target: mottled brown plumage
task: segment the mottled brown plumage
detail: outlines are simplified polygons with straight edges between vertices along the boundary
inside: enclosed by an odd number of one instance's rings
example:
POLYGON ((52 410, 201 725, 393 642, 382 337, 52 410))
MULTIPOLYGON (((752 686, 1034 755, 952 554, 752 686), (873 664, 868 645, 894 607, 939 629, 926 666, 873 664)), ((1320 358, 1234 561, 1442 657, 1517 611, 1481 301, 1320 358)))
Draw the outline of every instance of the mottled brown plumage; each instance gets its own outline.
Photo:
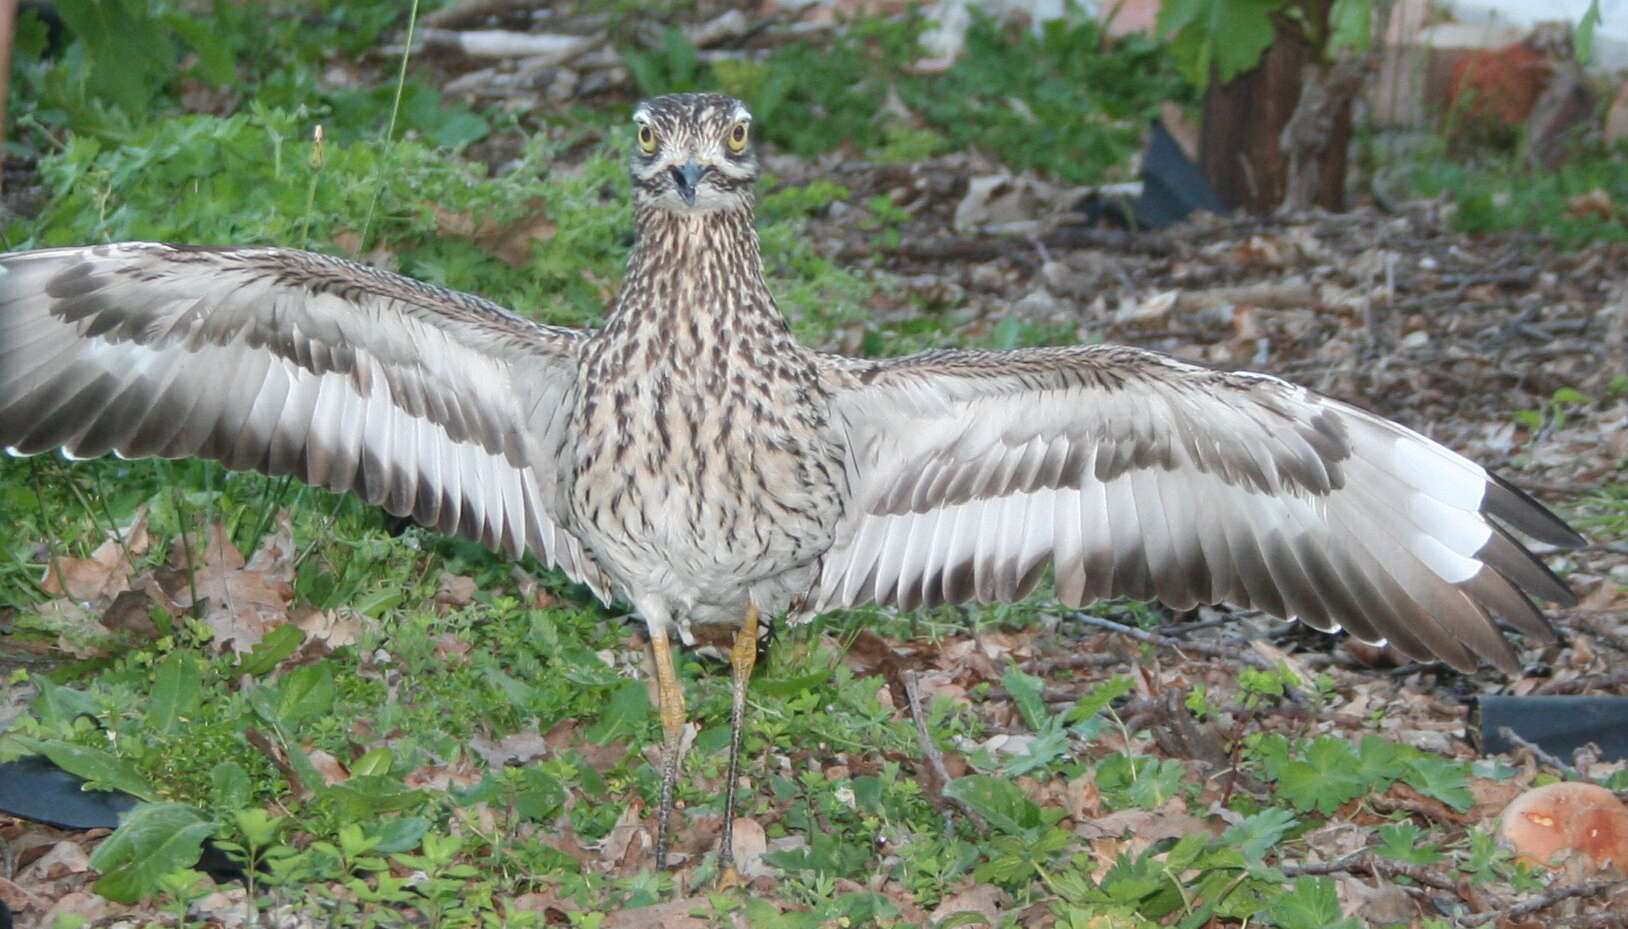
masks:
POLYGON ((944 351, 882 361, 815 353, 795 342, 765 283, 752 218, 750 116, 738 102, 718 95, 670 95, 640 106, 632 157, 637 237, 620 297, 598 332, 538 326, 488 302, 326 256, 271 248, 196 248, 136 243, 26 252, 0 257, 0 444, 21 455, 59 447, 74 455, 194 455, 357 494, 396 513, 514 554, 527 549, 608 597, 624 596, 650 626, 667 748, 657 846, 661 861, 684 710, 668 638, 736 629, 734 735, 726 800, 724 862, 728 862, 736 751, 758 619, 873 602, 900 606, 1023 597, 1052 568, 1060 601, 1074 606, 1109 594, 1160 599, 1178 608, 1227 599, 1469 668, 1481 660, 1517 667, 1495 618, 1542 637, 1552 632, 1526 594, 1569 603, 1571 592, 1504 527, 1561 546, 1581 540, 1543 507, 1469 461, 1397 424, 1266 375, 1219 372, 1141 350, 1105 345, 1006 352, 944 351))

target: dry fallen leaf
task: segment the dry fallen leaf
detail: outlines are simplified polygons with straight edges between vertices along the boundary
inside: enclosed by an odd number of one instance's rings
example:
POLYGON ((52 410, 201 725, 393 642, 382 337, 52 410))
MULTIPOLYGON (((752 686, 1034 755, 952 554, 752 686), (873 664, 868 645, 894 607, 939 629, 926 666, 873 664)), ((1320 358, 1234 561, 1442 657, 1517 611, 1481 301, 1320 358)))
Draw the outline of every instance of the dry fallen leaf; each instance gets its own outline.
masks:
POLYGON ((133 568, 119 543, 111 539, 102 543, 89 558, 61 557, 48 564, 40 586, 48 593, 67 596, 82 602, 104 605, 120 592, 127 589, 133 568))
POLYGON ((443 570, 439 575, 436 602, 451 606, 465 606, 472 602, 479 587, 473 577, 454 575, 443 570))
POLYGON ((929 915, 933 923, 937 924, 957 914, 972 913, 982 917, 990 928, 1001 925, 1001 916, 1011 905, 1011 899, 1005 891, 993 884, 979 883, 945 896, 929 915))
POLYGON ((686 898, 644 907, 622 909, 608 915, 601 924, 602 929, 710 929, 712 922, 693 913, 712 913, 712 907, 706 898, 686 898))
POLYGON ((764 864, 763 857, 767 850, 767 838, 764 828, 755 819, 744 817, 737 817, 733 823, 732 845, 735 862, 740 874, 748 879, 773 875, 776 870, 764 864))
POLYGON ((301 610, 294 620, 295 624, 305 632, 309 640, 323 641, 331 648, 340 648, 357 643, 361 630, 361 619, 354 614, 333 610, 301 610))
POLYGON ((55 880, 74 874, 83 873, 91 870, 88 857, 77 841, 65 840, 56 843, 42 856, 35 860, 18 874, 18 878, 28 883, 55 880))
POLYGON ((326 785, 331 786, 342 783, 350 778, 350 772, 333 754, 321 749, 312 749, 307 752, 307 757, 312 765, 322 777, 326 785))
POLYGON ((544 736, 534 729, 513 733, 495 741, 482 733, 469 738, 468 747, 481 757, 491 769, 498 769, 513 764, 525 764, 549 756, 552 752, 544 736))

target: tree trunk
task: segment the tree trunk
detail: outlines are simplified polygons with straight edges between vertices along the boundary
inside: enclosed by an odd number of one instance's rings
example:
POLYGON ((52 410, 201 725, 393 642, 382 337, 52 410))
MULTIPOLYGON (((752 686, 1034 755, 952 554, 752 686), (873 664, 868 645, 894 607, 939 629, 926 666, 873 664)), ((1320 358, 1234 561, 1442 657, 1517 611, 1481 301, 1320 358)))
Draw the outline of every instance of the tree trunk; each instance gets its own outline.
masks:
MULTIPOLYGON (((1217 193, 1230 207, 1255 214, 1268 214, 1280 208, 1289 189, 1290 157, 1284 148, 1284 130, 1297 110, 1308 73, 1322 74, 1321 50, 1308 41, 1300 26, 1276 16, 1277 37, 1255 69, 1224 83, 1213 79, 1205 94, 1199 146, 1199 166, 1217 193)), ((1345 208, 1345 182, 1351 126, 1351 103, 1349 97, 1331 107, 1328 131, 1316 155, 1313 204, 1336 213, 1345 208)), ((1327 3, 1313 5, 1307 12, 1326 20, 1327 3)))

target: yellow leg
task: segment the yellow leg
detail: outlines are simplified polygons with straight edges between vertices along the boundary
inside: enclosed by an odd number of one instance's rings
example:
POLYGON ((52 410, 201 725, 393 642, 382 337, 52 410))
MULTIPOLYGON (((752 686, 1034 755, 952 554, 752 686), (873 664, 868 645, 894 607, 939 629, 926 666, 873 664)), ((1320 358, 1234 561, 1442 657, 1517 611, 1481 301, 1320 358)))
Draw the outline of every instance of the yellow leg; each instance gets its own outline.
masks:
POLYGON ((757 656, 759 611, 748 598, 743 624, 736 634, 731 652, 733 676, 731 725, 731 736, 726 775, 724 816, 721 835, 719 885, 725 889, 736 887, 743 883, 734 866, 732 841, 733 823, 735 815, 735 793, 739 772, 739 757, 745 710, 746 692, 757 656))
POLYGON ((674 795, 683 730, 686 720, 686 710, 682 688, 677 677, 672 651, 665 627, 652 624, 650 634, 658 687, 659 710, 664 736, 660 794, 658 812, 655 854, 657 869, 665 869, 669 838, 669 823, 674 801, 674 795))

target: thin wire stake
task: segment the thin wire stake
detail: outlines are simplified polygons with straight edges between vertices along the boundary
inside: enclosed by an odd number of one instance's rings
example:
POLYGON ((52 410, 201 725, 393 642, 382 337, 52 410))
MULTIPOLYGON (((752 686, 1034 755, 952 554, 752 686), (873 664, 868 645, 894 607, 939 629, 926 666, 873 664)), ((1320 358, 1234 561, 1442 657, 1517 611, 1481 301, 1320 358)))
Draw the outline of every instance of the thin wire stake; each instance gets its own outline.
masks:
MULTIPOLYGON (((395 142, 395 133, 418 16, 419 0, 412 0, 406 37, 385 138, 385 165, 389 165, 395 142)), ((366 254, 372 223, 387 179, 381 171, 358 241, 357 256, 366 254)))

